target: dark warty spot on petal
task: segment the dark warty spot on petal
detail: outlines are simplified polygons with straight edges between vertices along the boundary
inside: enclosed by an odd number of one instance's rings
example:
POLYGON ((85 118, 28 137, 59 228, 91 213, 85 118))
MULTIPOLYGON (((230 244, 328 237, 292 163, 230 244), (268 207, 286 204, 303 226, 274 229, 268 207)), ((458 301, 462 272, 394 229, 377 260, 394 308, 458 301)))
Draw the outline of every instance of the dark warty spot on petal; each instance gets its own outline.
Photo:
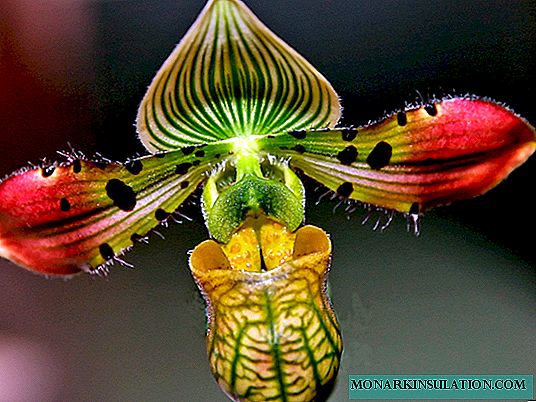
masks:
POLYGON ((49 177, 53 174, 55 170, 55 166, 52 165, 50 166, 43 167, 41 172, 43 177, 49 177))
POLYGON ((170 215, 170 213, 169 213, 164 210, 160 208, 155 211, 155 218, 160 222, 162 222, 166 220, 170 215))
POLYGON ((188 155, 192 154, 195 150, 196 148, 193 146, 187 146, 182 148, 181 149, 181 150, 184 155, 188 155))
POLYGON ((135 160, 125 163, 124 165, 128 172, 134 175, 138 175, 142 170, 143 169, 143 165, 141 161, 139 160, 135 160))
POLYGON ((351 195, 354 189, 353 188, 353 184, 349 182, 344 182, 337 188, 336 193, 340 196, 347 198, 349 198, 351 195))
POLYGON ((358 132, 356 128, 349 127, 351 128, 342 129, 341 132, 342 139, 343 141, 350 142, 354 140, 357 136, 358 132))
POLYGON ((194 155, 199 158, 203 158, 205 155, 205 151, 203 150, 199 150, 195 152, 194 155))
POLYGON ((405 126, 407 123, 407 116, 405 112, 399 112, 397 115, 397 122, 399 126, 405 126))
POLYGON ((181 175, 187 174, 189 170, 192 166, 192 163, 186 162, 179 164, 176 166, 175 173, 181 175))
POLYGON ((100 254, 104 260, 108 261, 114 257, 114 252, 111 246, 107 243, 104 243, 99 246, 99 250, 100 254))
POLYGON ((187 188, 189 185, 189 181, 185 180, 186 181, 182 181, 180 184, 180 188, 183 189, 187 188))
POLYGON ((409 212, 409 214, 414 215, 416 215, 420 213, 420 206, 418 202, 413 202, 411 206, 409 212))
POLYGON ((290 135, 295 138, 298 139, 305 139, 306 137, 306 131, 304 130, 293 130, 295 131, 290 131, 289 134, 290 135))
POLYGON ((145 237, 136 233, 133 233, 130 238, 133 243, 141 242, 144 238, 145 237))
POLYGON ((66 212, 70 210, 71 209, 71 205, 67 198, 61 198, 60 203, 60 207, 61 211, 66 212))
POLYGON ((124 211, 131 211, 135 208, 136 202, 136 195, 133 189, 122 181, 118 179, 111 179, 106 185, 105 189, 108 196, 113 202, 113 205, 124 211))
POLYGON ((75 159, 73 162, 72 168, 74 173, 76 174, 81 172, 81 167, 82 169, 81 162, 79 159, 75 159))
POLYGON ((429 115, 433 117, 437 115, 437 108, 435 104, 429 104, 424 106, 424 109, 428 114, 429 115))
POLYGON ((358 154, 357 148, 355 146, 351 145, 349 146, 348 146, 337 154, 337 159, 344 165, 350 165, 355 162, 356 162, 358 154))
POLYGON ((392 146, 386 142, 380 141, 374 148, 368 156, 366 161, 369 166, 373 169, 380 169, 388 165, 392 156, 392 146))

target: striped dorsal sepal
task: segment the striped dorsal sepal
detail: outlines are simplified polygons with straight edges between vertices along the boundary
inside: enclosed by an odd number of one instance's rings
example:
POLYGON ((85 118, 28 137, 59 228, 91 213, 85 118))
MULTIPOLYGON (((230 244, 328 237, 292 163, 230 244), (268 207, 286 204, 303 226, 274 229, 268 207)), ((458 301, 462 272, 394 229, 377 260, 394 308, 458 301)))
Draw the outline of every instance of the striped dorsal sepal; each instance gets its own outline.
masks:
POLYGON ((196 21, 157 73, 139 108, 137 123, 140 140, 149 151, 156 152, 175 149, 182 146, 216 141, 222 139, 308 128, 335 126, 340 116, 340 105, 337 95, 329 83, 311 64, 273 33, 239 0, 210 0, 196 21))

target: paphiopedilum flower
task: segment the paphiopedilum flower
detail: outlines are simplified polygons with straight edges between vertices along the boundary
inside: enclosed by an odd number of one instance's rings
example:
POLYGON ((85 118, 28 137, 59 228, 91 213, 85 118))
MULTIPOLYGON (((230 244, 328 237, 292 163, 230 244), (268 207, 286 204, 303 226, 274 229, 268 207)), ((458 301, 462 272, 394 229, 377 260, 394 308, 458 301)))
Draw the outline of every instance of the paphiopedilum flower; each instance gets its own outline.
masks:
POLYGON ((18 171, 0 183, 0 255, 34 271, 49 275, 72 275, 83 271, 93 272, 115 260, 157 225, 168 220, 172 214, 199 186, 204 185, 203 208, 208 229, 214 238, 226 242, 249 212, 262 210, 295 231, 304 220, 304 192, 296 170, 315 179, 344 199, 356 200, 403 213, 417 215, 435 206, 482 194, 496 185, 533 153, 536 145, 534 128, 510 110, 489 100, 472 97, 456 97, 440 99, 393 114, 382 121, 358 128, 335 128, 341 113, 339 98, 330 84, 312 65, 275 35, 239 0, 210 0, 197 20, 157 73, 139 108, 137 123, 140 140, 151 154, 123 164, 90 160, 74 152, 66 162, 18 171), (262 180, 269 182, 263 193, 251 194, 262 180))
MULTIPOLYGON (((535 128, 512 111, 492 101, 474 96, 448 97, 409 107, 363 127, 336 127, 342 111, 335 89, 312 65, 268 29, 240 0, 210 0, 193 26, 158 71, 139 108, 137 122, 139 138, 150 154, 124 163, 88 159, 72 151, 67 161, 23 169, 0 182, 0 255, 32 271, 51 276, 66 276, 86 272, 102 272, 159 224, 167 222, 182 203, 198 188, 203 186, 202 205, 205 222, 213 241, 200 245, 192 258, 193 272, 209 300, 213 313, 209 337, 231 345, 242 345, 239 334, 221 325, 230 320, 237 329, 249 327, 249 308, 273 308, 279 315, 280 305, 252 295, 258 290, 282 299, 291 291, 299 293, 298 282, 310 287, 309 308, 317 308, 323 324, 325 337, 300 349, 310 365, 292 365, 293 378, 304 378, 297 388, 310 398, 335 374, 340 352, 340 342, 325 343, 337 326, 324 291, 325 274, 314 270, 327 267, 330 243, 311 227, 300 228, 305 218, 305 191, 297 172, 315 179, 343 200, 354 200, 414 217, 431 208, 485 193, 503 180, 536 150, 535 128), (257 230, 243 223, 263 216, 289 231, 285 245, 274 245, 246 236, 244 231, 257 230), (236 298, 249 294, 245 303, 231 308, 221 289, 211 287, 216 278, 238 284, 236 298), (314 262, 314 253, 322 253, 325 262, 314 262), (307 253, 295 252, 307 248, 301 237, 311 242, 307 253), (251 258, 239 251, 246 249, 253 253, 251 258)), ((227 350, 222 361, 208 346, 214 373, 228 393, 246 398, 258 384, 230 364, 227 350)), ((275 353, 274 334, 292 334, 296 316, 266 316, 258 318, 275 333, 265 340, 271 353, 275 353)), ((267 388, 277 397, 294 386, 290 376, 267 388)), ((278 371, 269 368, 279 360, 272 355, 266 379, 278 371)), ((248 356, 240 351, 230 361, 248 356)), ((301 345, 311 337, 303 336, 301 345)))
POLYGON ((228 244, 222 245, 209 239, 195 248, 190 259, 190 268, 207 304, 208 331, 207 340, 210 367, 220 386, 234 399, 253 401, 277 400, 298 401, 311 400, 326 390, 334 379, 338 369, 342 347, 340 329, 326 290, 332 244, 325 232, 313 226, 305 226, 292 233, 282 224, 260 218, 264 223, 249 219, 232 237, 228 244))

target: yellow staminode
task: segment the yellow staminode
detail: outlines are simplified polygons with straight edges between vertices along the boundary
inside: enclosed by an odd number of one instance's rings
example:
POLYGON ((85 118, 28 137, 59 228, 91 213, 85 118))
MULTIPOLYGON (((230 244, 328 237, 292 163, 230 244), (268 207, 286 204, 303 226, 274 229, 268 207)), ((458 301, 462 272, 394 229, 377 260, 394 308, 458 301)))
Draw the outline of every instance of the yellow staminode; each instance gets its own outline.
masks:
POLYGON ((238 401, 307 401, 314 400, 335 377, 339 366, 342 344, 340 329, 326 291, 326 283, 332 246, 325 231, 312 226, 306 226, 292 232, 282 225, 269 219, 247 219, 243 226, 234 234, 229 242, 223 246, 211 240, 202 243, 194 249, 190 261, 191 271, 208 305, 208 324, 207 341, 210 366, 217 381, 230 397, 238 401))

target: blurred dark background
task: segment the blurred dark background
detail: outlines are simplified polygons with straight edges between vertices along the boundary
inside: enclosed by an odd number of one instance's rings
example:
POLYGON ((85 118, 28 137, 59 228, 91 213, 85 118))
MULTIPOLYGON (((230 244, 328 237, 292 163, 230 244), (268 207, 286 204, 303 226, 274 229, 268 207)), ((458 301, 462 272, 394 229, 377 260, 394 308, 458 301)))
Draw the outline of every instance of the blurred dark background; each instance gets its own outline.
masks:
MULTIPOLYGON (((536 172, 534 157, 488 195, 431 212, 424 218, 422 235, 418 238, 406 232, 404 219, 398 216, 385 233, 373 232, 371 223, 360 225, 367 212, 361 209, 349 215, 328 200, 314 205, 321 192, 310 186, 307 221, 331 232, 334 248, 331 284, 333 300, 343 326, 346 350, 333 401, 346 400, 347 374, 388 373, 486 374, 515 373, 535 374, 536 353, 536 257, 533 232, 536 223, 532 185, 536 172)), ((141 245, 125 258, 137 267, 135 271, 115 266, 107 279, 79 277, 69 281, 46 280, 0 260, 0 401, 155 400, 206 401, 226 400, 212 380, 205 357, 203 307, 187 268, 187 252, 207 236, 199 213, 192 212, 195 221, 163 230, 165 241, 153 236, 149 245, 141 245)), ((145 152, 137 141, 133 124, 137 107, 153 75, 203 7, 204 1, 158 0, 101 1, 97 0, 3 0, 0 4, 0 177, 43 157, 54 160, 58 149, 74 149, 119 160, 145 152)), ((414 101, 450 94, 476 94, 502 101, 535 125, 536 121, 535 94, 536 48, 536 3, 532 1, 463 1, 251 0, 246 3, 273 30, 308 59, 328 78, 343 99, 345 124, 363 124, 414 101)))

